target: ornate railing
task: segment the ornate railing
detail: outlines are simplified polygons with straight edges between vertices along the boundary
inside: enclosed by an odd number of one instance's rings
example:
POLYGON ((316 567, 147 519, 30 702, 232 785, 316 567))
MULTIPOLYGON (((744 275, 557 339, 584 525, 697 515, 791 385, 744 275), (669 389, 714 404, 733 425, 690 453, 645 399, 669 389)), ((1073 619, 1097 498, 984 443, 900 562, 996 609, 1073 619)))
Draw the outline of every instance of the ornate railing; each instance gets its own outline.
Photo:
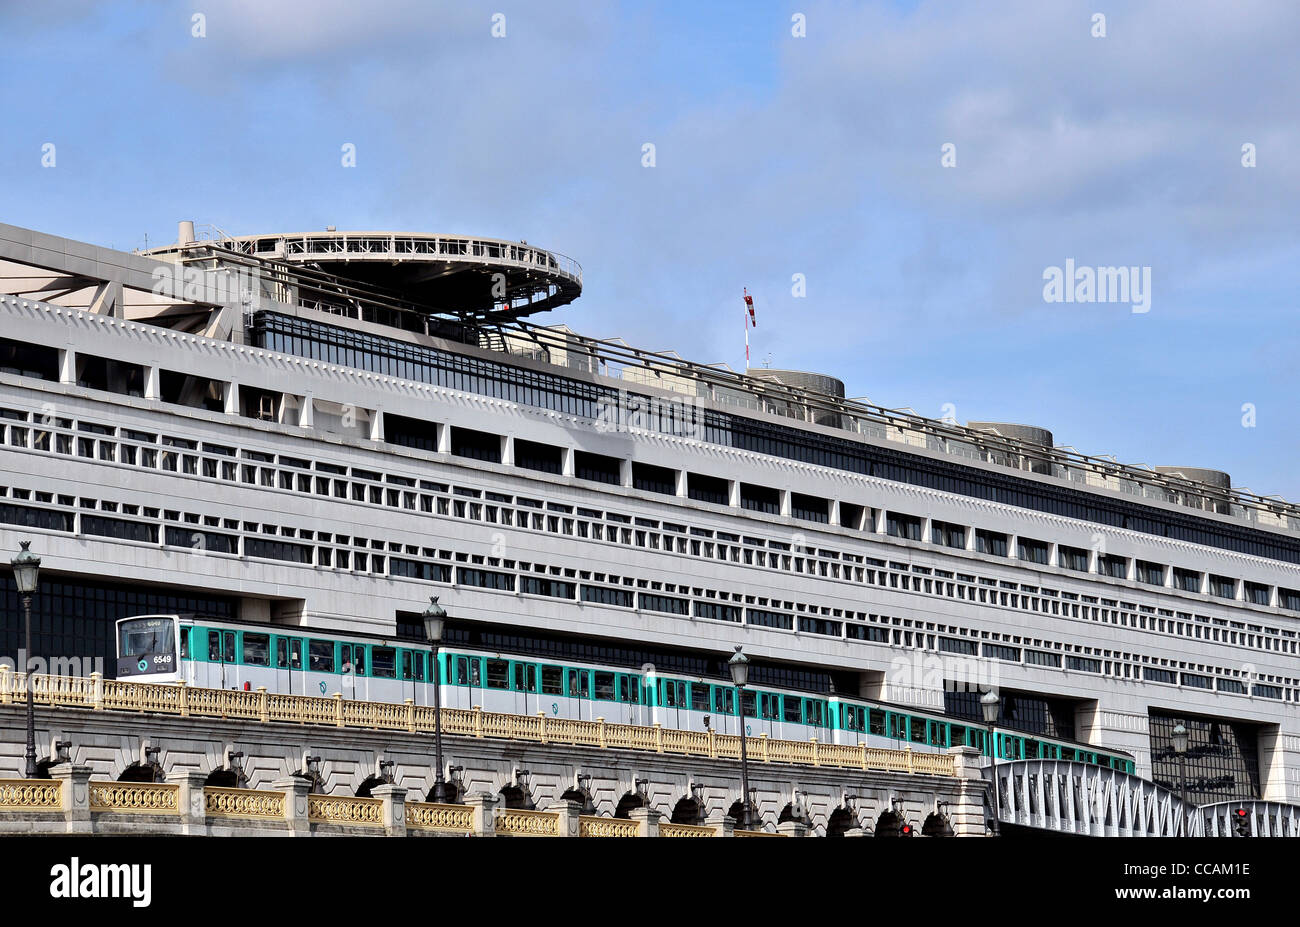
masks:
POLYGON ((89 793, 89 805, 92 812, 175 815, 179 813, 178 799, 179 789, 177 785, 157 783, 98 782, 91 781, 89 793))
POLYGON ((211 817, 268 820, 283 820, 285 816, 285 797, 283 792, 206 786, 203 790, 206 815, 211 817))
POLYGON ((473 809, 468 806, 418 802, 405 803, 406 825, 408 829, 469 834, 473 832, 473 809))
POLYGON ((499 834, 513 836, 532 836, 547 837, 560 836, 560 821, 558 813, 514 809, 498 811, 495 823, 496 830, 499 834))
POLYGON ((325 823, 346 825, 383 826, 382 799, 339 796, 308 795, 308 818, 313 823, 325 823))
POLYGON ((9 811, 59 811, 62 807, 60 783, 48 780, 0 779, 0 810, 9 811))
MULTIPOLYGON (((434 708, 409 704, 344 700, 339 693, 330 698, 251 691, 198 688, 194 686, 106 680, 94 673, 88 678, 33 675, 33 698, 38 704, 114 710, 421 732, 432 732, 435 724, 434 708)), ((684 731, 653 725, 615 724, 599 719, 590 721, 446 708, 442 710, 442 727, 445 734, 657 752, 737 760, 740 753, 739 736, 706 731, 684 731)), ((952 755, 818 742, 778 740, 762 736, 749 739, 749 760, 755 763, 775 763, 952 776, 956 775, 952 755)), ((0 704, 14 703, 25 697, 27 677, 0 664, 0 704)))
POLYGON ((716 830, 712 827, 661 822, 659 826, 659 833, 661 837, 716 837, 716 830))
POLYGON ((639 833, 639 826, 636 822, 628 820, 595 816, 582 815, 579 819, 579 837, 637 837, 639 833))

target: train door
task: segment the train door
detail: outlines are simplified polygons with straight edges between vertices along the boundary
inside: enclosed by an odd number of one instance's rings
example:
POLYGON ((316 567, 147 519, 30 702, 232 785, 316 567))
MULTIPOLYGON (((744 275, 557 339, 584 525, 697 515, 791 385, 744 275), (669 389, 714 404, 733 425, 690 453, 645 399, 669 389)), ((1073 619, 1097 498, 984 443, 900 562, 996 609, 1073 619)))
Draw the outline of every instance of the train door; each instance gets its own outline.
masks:
POLYGON ((739 706, 738 730, 740 725, 744 724, 746 737, 757 737, 762 733, 766 732, 763 721, 759 716, 759 701, 760 693, 750 689, 741 690, 739 706))
POLYGON ((553 665, 541 665, 540 670, 541 700, 542 704, 540 710, 545 712, 548 717, 571 717, 570 712, 566 709, 567 701, 564 685, 564 667, 553 665))
POLYGON ((236 640, 234 631, 226 630, 208 630, 208 660, 210 665, 207 686, 225 689, 238 687, 238 667, 236 661, 236 640))
POLYGON ((736 711, 736 705, 735 690, 725 686, 712 686, 714 719, 714 729, 720 733, 739 735, 739 721, 736 711))
POLYGON ((306 644, 306 669, 303 681, 307 694, 318 697, 328 697, 336 693, 347 693, 342 684, 343 679, 339 659, 338 646, 334 641, 314 639, 309 639, 306 644))
POLYGON ((617 673, 615 684, 616 688, 615 699, 619 703, 618 714, 618 721, 630 724, 640 724, 642 717, 642 689, 640 676, 629 673, 617 673))
POLYGON ((390 702, 398 702, 401 698, 401 686, 398 680, 397 648, 374 645, 370 645, 368 649, 367 698, 375 701, 390 702))
POLYGON ((399 654, 400 697, 404 700, 409 699, 416 705, 432 705, 432 697, 425 682, 427 661, 425 652, 401 647, 399 654))
POLYGON ((302 639, 277 635, 275 639, 275 691, 290 694, 315 694, 306 692, 303 676, 303 666, 302 639))
POLYGON ((367 700, 369 696, 368 689, 368 646, 363 644, 341 643, 339 649, 341 683, 343 687, 342 692, 345 699, 367 700))
POLYGON ((513 686, 515 706, 514 710, 516 714, 530 715, 541 709, 539 695, 538 667, 534 664, 516 661, 512 663, 513 675, 513 686))
POLYGON ((459 655, 443 654, 443 705, 465 709, 470 709, 476 705, 483 706, 483 660, 479 657, 459 655))
POLYGON ((566 685, 572 717, 581 720, 594 720, 593 707, 590 701, 592 690, 592 671, 587 669, 565 669, 566 685))
POLYGON ((689 683, 690 711, 690 727, 699 730, 704 730, 712 727, 716 728, 717 724, 712 715, 710 688, 708 684, 697 681, 689 683))
POLYGON ((659 722, 663 727, 682 730, 690 730, 688 691, 688 684, 683 681, 668 679, 659 679, 656 684, 656 705, 654 713, 654 720, 659 722))

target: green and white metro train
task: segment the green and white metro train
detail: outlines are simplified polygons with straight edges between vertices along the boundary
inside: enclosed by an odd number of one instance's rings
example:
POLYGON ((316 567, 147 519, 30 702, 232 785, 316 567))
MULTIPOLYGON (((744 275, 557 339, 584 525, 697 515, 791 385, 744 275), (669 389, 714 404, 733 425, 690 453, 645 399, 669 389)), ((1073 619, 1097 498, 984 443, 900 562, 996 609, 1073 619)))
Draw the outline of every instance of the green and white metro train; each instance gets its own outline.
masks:
MULTIPOLYGON (((362 634, 326 636, 295 629, 181 615, 147 615, 117 620, 117 678, 151 682, 185 682, 196 687, 249 689, 264 685, 269 692, 321 696, 338 692, 350 699, 433 705, 432 647, 362 634)), ((486 711, 586 720, 602 717, 610 723, 659 724, 667 728, 739 734, 738 690, 722 681, 572 661, 557 662, 535 657, 454 647, 438 653, 442 705, 453 709, 480 706, 486 711)), ((1134 759, 1127 753, 997 728, 991 745, 985 728, 937 714, 838 695, 823 696, 771 687, 747 688, 743 707, 747 736, 835 743, 939 752, 953 746, 974 746, 987 756, 992 748, 1000 759, 1066 759, 1134 773, 1134 759)))

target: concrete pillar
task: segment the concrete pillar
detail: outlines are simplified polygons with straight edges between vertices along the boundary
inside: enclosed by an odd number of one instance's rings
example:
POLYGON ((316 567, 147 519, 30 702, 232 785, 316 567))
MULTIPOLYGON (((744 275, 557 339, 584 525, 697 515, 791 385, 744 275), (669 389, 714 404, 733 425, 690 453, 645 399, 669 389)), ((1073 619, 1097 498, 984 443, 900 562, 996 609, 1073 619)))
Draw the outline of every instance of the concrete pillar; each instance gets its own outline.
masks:
POLYGON ((474 836, 485 837, 495 836, 495 807, 498 802, 496 796, 486 792, 477 792, 466 797, 465 803, 473 809, 472 822, 474 836))
POLYGON ((145 386, 144 395, 147 400, 160 400, 160 368, 156 366, 147 366, 145 369, 145 386))
POLYGON ((233 415, 237 416, 241 413, 240 402, 240 388, 239 383, 233 380, 225 384, 224 399, 224 412, 229 415, 233 415))
POLYGON ((300 427, 309 428, 314 427, 314 396, 309 393, 303 396, 300 405, 297 425, 300 427))
POLYGON ((92 770, 87 766, 64 763, 51 767, 49 771, 51 778, 61 783, 61 809, 64 815, 66 830, 68 834, 92 834, 92 827, 89 800, 89 786, 92 770))
POLYGON ((638 825, 638 837, 658 837, 660 832, 659 827, 663 814, 655 809, 647 807, 640 807, 629 811, 629 818, 638 825))
POLYGON ((446 424, 439 424, 437 427, 437 451, 441 454, 451 454, 451 426, 446 424))
POLYGON ((840 500, 836 499, 831 499, 828 516, 830 525, 835 526, 840 526, 841 512, 840 500))
POLYGON ((787 490, 779 490, 779 512, 782 517, 791 517, 792 513, 791 491, 787 490))
POLYGON ((741 483, 737 480, 733 480, 728 482, 729 492, 729 506, 733 508, 741 508, 741 483))
POLYGON ((76 350, 69 348, 58 350, 59 368, 59 383, 67 385, 76 384, 76 350))
MULTIPOLYGON (((948 752, 954 758, 954 772, 959 781, 959 791, 955 801, 948 806, 947 814, 955 836, 987 836, 985 796, 993 785, 982 776, 983 760, 981 753, 975 747, 961 746, 949 748, 948 752)), ((992 802, 988 801, 988 807, 991 815, 992 802)))
POLYGON ((802 822, 793 820, 780 823, 777 826, 777 832, 790 837, 805 837, 808 833, 808 826, 802 822))
POLYGON ((717 809, 708 815, 705 822, 706 826, 714 828, 716 837, 730 837, 734 836, 735 820, 728 816, 720 809, 717 809))
POLYGON ((633 487, 633 467, 631 459, 623 458, 619 461, 620 471, 619 485, 628 488, 633 487))
POLYGON ((287 831, 290 836, 311 836, 307 796, 311 788, 311 782, 304 777, 296 776, 287 776, 272 781, 272 788, 284 793, 285 822, 287 831))
POLYGON ((688 471, 684 469, 676 471, 676 480, 675 495, 680 498, 687 498, 689 495, 689 484, 688 471))
POLYGON ((582 805, 572 800, 558 800, 550 803, 544 810, 558 815, 558 835, 562 837, 579 837, 579 817, 582 805))
POLYGON ((508 435, 504 435, 501 440, 501 462, 503 466, 511 467, 515 466, 515 437, 508 435))
POLYGON ((370 429, 369 437, 371 441, 382 442, 385 440, 384 433, 384 415, 381 409, 371 410, 370 429))
POLYGON ((407 788, 389 784, 373 787, 371 793, 372 797, 379 798, 383 802, 381 814, 387 836, 393 836, 402 837, 406 836, 406 814, 405 807, 407 788))
POLYGON ((192 770, 176 770, 166 774, 165 781, 178 786, 178 809, 181 833, 188 835, 204 835, 206 827, 206 807, 203 789, 207 774, 192 770))
POLYGON ((562 476, 573 478, 576 474, 576 452, 573 447, 563 448, 562 476))

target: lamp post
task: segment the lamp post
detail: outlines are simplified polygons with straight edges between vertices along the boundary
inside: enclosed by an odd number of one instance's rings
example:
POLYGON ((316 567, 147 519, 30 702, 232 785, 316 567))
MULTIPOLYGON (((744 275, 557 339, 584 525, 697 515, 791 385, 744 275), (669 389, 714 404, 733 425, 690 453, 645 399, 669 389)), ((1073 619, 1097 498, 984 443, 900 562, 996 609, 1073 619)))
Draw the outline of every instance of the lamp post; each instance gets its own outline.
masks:
POLYGON ((1171 733, 1172 746, 1178 760, 1179 768, 1179 775, 1180 795, 1183 805, 1183 830, 1186 837, 1187 819, 1187 796, 1186 787, 1185 764, 1189 743, 1189 732, 1181 721, 1173 729, 1171 733))
POLYGON ((26 686, 26 732, 25 777, 29 779, 37 778, 35 743, 33 684, 31 669, 31 602, 38 583, 38 576, 41 560, 29 551, 31 541, 21 541, 21 551, 11 562, 17 590, 23 601, 25 616, 24 649, 24 667, 26 686))
POLYGON ((743 692, 748 680, 749 660, 743 653, 741 645, 736 645, 734 654, 728 662, 733 683, 738 691, 738 711, 740 734, 740 749, 742 772, 742 804, 741 827, 747 830, 752 829, 752 823, 747 774, 747 756, 745 722, 743 711, 743 692))
POLYGON ((994 825, 994 833, 1000 835, 1000 797, 996 766, 997 753, 994 729, 998 717, 1000 706, 1000 700, 996 692, 989 690, 981 697, 980 702, 984 720, 988 728, 989 746, 995 810, 994 825))
POLYGON ((441 737, 441 711, 439 651, 445 625, 446 611, 438 603, 438 596, 433 596, 422 617, 428 642, 433 646, 433 681, 435 709, 435 756, 436 768, 433 800, 437 803, 445 803, 447 799, 446 784, 444 780, 441 737))

